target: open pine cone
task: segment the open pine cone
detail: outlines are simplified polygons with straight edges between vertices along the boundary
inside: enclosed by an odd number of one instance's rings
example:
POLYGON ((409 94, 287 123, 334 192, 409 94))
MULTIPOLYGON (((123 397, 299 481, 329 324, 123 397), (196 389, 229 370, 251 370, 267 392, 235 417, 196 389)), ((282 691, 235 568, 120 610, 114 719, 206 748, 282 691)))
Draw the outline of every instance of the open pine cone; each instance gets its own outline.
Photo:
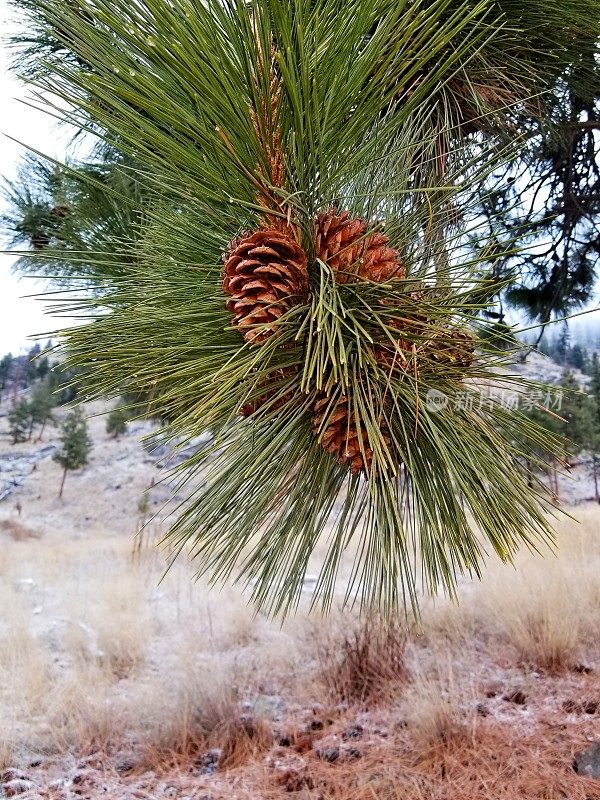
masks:
POLYGON ((315 224, 316 257, 328 264, 335 276, 338 283, 346 283, 358 280, 368 280, 379 283, 388 281, 393 278, 404 278, 406 273, 404 265, 400 262, 398 251, 390 247, 388 237, 378 232, 367 234, 368 228, 366 221, 356 218, 350 218, 348 210, 340 213, 333 209, 327 212, 319 214, 315 224))
MULTIPOLYGON (((364 424, 360 425, 360 434, 352 399, 342 394, 335 402, 331 397, 321 394, 314 403, 311 425, 313 431, 326 451, 335 456, 340 464, 349 466, 352 474, 365 473, 370 475, 373 459, 373 449, 369 441, 367 432, 364 424)), ((387 431, 387 425, 383 416, 380 421, 380 426, 384 440, 389 445, 391 440, 387 431)))
POLYGON ((276 331, 278 319, 293 306, 305 301, 308 290, 307 257, 292 234, 268 228, 255 231, 232 241, 228 251, 224 256, 224 270, 223 289, 232 298, 227 301, 227 307, 232 314, 234 324, 239 326, 246 342, 261 343, 276 331))

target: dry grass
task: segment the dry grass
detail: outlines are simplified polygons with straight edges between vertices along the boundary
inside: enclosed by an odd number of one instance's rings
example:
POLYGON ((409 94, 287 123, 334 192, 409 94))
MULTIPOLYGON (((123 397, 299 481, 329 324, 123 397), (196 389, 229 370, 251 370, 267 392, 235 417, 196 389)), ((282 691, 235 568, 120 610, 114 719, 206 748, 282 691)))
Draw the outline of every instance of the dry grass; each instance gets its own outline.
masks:
POLYGON ((518 662, 528 668, 556 672, 570 668, 593 657, 598 647, 597 631, 600 627, 600 541, 598 534, 599 507, 595 505, 576 509, 577 522, 567 519, 561 520, 557 531, 557 553, 542 556, 524 551, 518 556, 515 567, 504 566, 492 559, 481 582, 464 585, 460 606, 442 603, 424 613, 423 628, 429 639, 447 651, 458 653, 470 647, 476 636, 484 634, 495 638, 500 646, 505 644, 514 650, 518 662))
MULTIPOLYGON (((260 740, 259 723, 253 729, 253 721, 247 719, 247 728, 241 715, 239 701, 231 682, 223 680, 224 676, 215 680, 214 676, 218 673, 218 666, 214 664, 215 671, 211 680, 208 674, 201 670, 190 671, 190 664, 184 681, 179 684, 178 689, 168 705, 156 698, 159 702, 153 709, 146 705, 145 732, 141 740, 140 767, 164 771, 198 762, 204 753, 212 749, 226 750, 230 763, 236 765, 251 757, 254 752, 251 740, 255 731, 257 747, 260 740)), ((154 687, 148 686, 147 690, 153 693, 154 687)), ((147 697, 151 704, 153 698, 147 697)))
MULTIPOLYGON (((262 751, 273 738, 261 709, 247 715, 241 701, 278 688, 265 683, 270 652, 284 674, 297 651, 286 645, 290 635, 252 618, 252 613, 235 594, 210 595, 191 580, 190 570, 183 564, 173 569, 161 585, 163 560, 149 555, 132 564, 128 538, 74 540, 47 536, 41 543, 20 539, 3 552, 0 564, 0 717, 3 721, 0 754, 3 762, 37 752, 51 753, 132 752, 139 763, 163 770, 194 759, 211 747, 223 750, 222 763, 234 766, 262 751)), ((270 681, 277 685, 277 674, 270 681)))
POLYGON ((557 559, 522 554, 516 570, 493 563, 481 584, 465 583, 460 607, 442 601, 425 611, 420 636, 372 616, 361 623, 351 614, 308 623, 302 615, 282 627, 253 615, 236 592, 209 593, 191 580, 190 569, 179 563, 161 584, 163 558, 148 548, 132 560, 130 539, 123 535, 45 533, 44 538, 11 537, 0 551, 0 766, 24 762, 34 754, 88 754, 98 751, 129 758, 137 771, 149 769, 162 773, 200 770, 208 751, 219 750, 219 774, 227 783, 226 797, 282 798, 291 795, 284 787, 295 787, 303 800, 514 800, 531 797, 540 800, 595 798, 588 783, 571 772, 571 759, 598 717, 585 710, 585 702, 600 698, 598 678, 568 671, 581 663, 600 666, 597 632, 600 626, 600 540, 597 535, 598 508, 579 509, 582 525, 562 524, 557 559), (357 741, 360 759, 329 764, 316 756, 321 740, 342 743, 343 726, 377 717, 387 732, 385 740, 357 741), (323 730, 312 731, 305 748, 290 746, 281 756, 272 743, 282 732, 308 729, 315 718, 328 718, 323 730), (554 706, 546 705, 530 669, 543 670, 549 694, 562 679, 567 687, 554 706), (520 680, 532 698, 527 714, 500 694, 520 680), (560 713, 562 701, 573 701, 570 728, 559 737, 559 726, 547 721, 549 712, 560 713), (290 754, 303 760, 284 780, 269 764, 290 754), (502 686, 496 699, 486 700, 483 679, 498 678, 502 686), (490 706, 484 717, 477 713, 482 698, 490 706), (312 705, 321 702, 328 710, 313 715, 312 705))
MULTIPOLYGON (((398 738, 392 747, 379 747, 359 761, 330 766, 315 762, 303 776, 305 782, 316 790, 298 797, 328 800, 527 800, 598 800, 600 793, 597 780, 584 778, 573 773, 570 756, 581 743, 569 742, 565 749, 564 736, 556 733, 522 737, 509 730, 483 726, 474 738, 454 738, 448 743, 441 743, 425 748, 416 747, 406 738, 398 738)), ((270 793, 265 785, 264 793, 248 796, 278 798, 291 797, 284 791, 270 793)), ((263 775, 263 781, 273 781, 273 775, 263 775)))
POLYGON ((421 747, 427 747, 442 743, 446 743, 457 737, 461 737, 468 732, 466 721, 459 705, 460 694, 452 684, 444 682, 440 677, 419 677, 407 687, 401 708, 404 712, 403 718, 410 733, 412 742, 421 747))
POLYGON ((335 621, 329 629, 317 630, 317 649, 320 666, 320 677, 330 698, 336 702, 365 705, 372 705, 389 699, 400 690, 407 679, 407 674, 405 658, 407 635, 401 624, 395 621, 385 622, 379 617, 373 614, 361 620, 344 617, 335 621))

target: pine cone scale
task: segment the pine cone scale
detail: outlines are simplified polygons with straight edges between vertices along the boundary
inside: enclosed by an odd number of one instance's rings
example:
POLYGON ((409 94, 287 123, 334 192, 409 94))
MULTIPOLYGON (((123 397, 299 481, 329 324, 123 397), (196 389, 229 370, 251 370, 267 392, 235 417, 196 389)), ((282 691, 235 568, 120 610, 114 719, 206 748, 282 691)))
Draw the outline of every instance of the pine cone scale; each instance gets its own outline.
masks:
POLYGON ((275 322, 294 305, 305 301, 308 291, 308 272, 306 255, 292 234, 273 229, 263 228, 232 240, 224 257, 223 290, 232 297, 226 304, 229 311, 233 313, 233 324, 240 328, 246 342, 260 343, 278 330, 275 325, 261 330, 257 326, 275 322))

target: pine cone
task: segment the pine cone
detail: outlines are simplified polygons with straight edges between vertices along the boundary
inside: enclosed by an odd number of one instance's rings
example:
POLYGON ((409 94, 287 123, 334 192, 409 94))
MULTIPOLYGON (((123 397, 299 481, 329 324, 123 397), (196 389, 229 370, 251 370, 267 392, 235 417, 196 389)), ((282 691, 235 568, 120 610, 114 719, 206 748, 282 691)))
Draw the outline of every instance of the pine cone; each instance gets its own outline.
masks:
POLYGON ((56 220, 60 220, 68 218, 71 214, 71 210, 69 206, 65 204, 58 204, 52 208, 50 213, 52 218, 56 220))
POLYGON ((395 345, 390 342, 374 344, 372 347, 372 352, 376 362, 386 374, 397 374, 409 369, 409 360, 412 355, 412 345, 408 340, 398 339, 395 345))
POLYGON ((295 394, 292 389, 288 390, 284 394, 274 399, 278 395, 280 395, 282 386, 286 382, 293 376, 298 374, 298 369, 295 367, 283 367, 273 371, 264 382, 264 393, 242 406, 239 412, 241 416, 247 417, 251 415, 264 405, 269 404, 269 412, 278 411, 286 405, 293 399, 295 394))
POLYGON ((233 315, 233 323, 239 326, 246 341, 258 343, 262 342, 277 330, 276 321, 294 305, 304 302, 308 291, 308 275, 306 254, 290 234, 271 229, 261 229, 252 233, 248 233, 232 241, 224 258, 225 263, 223 285, 224 291, 232 297, 227 302, 227 307, 233 315))
POLYGON ((435 334, 427 344, 427 350, 430 357, 435 361, 442 364, 450 365, 454 365, 466 368, 470 367, 473 362, 475 346, 473 336, 469 333, 465 331, 455 330, 446 331, 435 334))
MULTIPOLYGON (((373 450, 368 438, 367 432, 364 424, 360 425, 360 436, 352 400, 343 394, 335 402, 330 396, 322 395, 315 401, 311 423, 313 432, 318 438, 325 450, 335 456, 340 464, 349 466, 352 474, 357 474, 362 471, 368 475, 371 471, 373 456, 373 450)), ((384 417, 379 421, 384 439, 389 446, 391 442, 384 417)))
POLYGON ((51 238, 50 235, 42 231, 37 231, 31 235, 30 240, 32 248, 37 251, 43 250, 49 246, 51 242, 51 238))
POLYGON ((338 283, 354 282, 358 280, 369 280, 375 282, 385 282, 393 278, 404 278, 406 273, 404 265, 400 262, 398 251, 390 247, 388 237, 378 232, 367 234, 368 227, 365 221, 357 218, 351 219, 347 210, 340 214, 333 208, 330 212, 318 214, 315 226, 316 250, 317 258, 328 264, 335 276, 338 283))

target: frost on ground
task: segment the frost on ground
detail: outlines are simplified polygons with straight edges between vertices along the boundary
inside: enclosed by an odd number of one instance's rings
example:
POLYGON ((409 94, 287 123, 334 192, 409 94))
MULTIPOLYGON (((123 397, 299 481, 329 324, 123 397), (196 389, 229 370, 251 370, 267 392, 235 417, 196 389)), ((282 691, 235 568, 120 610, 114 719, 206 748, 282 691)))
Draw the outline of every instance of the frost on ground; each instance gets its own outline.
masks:
POLYGON ((177 563, 161 583, 166 553, 154 546, 166 529, 159 513, 140 536, 140 499, 146 490, 150 501, 144 515, 159 512, 170 490, 159 482, 164 472, 137 440, 146 428, 139 422, 121 440, 108 439, 101 416, 90 421, 95 445, 88 469, 67 476, 64 501, 57 499, 61 470, 46 454, 56 443, 56 431, 48 431, 43 442, 11 446, 8 437, 0 434, 0 455, 9 454, 24 475, 0 506, 0 796, 30 798, 183 798, 211 800, 290 797, 348 800, 507 800, 519 798, 600 800, 600 780, 574 770, 578 755, 600 740, 600 510, 594 504, 580 505, 559 524, 559 556, 521 555, 517 570, 492 562, 483 582, 463 584, 460 607, 441 601, 425 605, 422 624, 385 631, 375 618, 360 626, 351 614, 336 614, 327 621, 301 613, 283 625, 254 615, 234 588, 210 593, 184 561, 177 563))

